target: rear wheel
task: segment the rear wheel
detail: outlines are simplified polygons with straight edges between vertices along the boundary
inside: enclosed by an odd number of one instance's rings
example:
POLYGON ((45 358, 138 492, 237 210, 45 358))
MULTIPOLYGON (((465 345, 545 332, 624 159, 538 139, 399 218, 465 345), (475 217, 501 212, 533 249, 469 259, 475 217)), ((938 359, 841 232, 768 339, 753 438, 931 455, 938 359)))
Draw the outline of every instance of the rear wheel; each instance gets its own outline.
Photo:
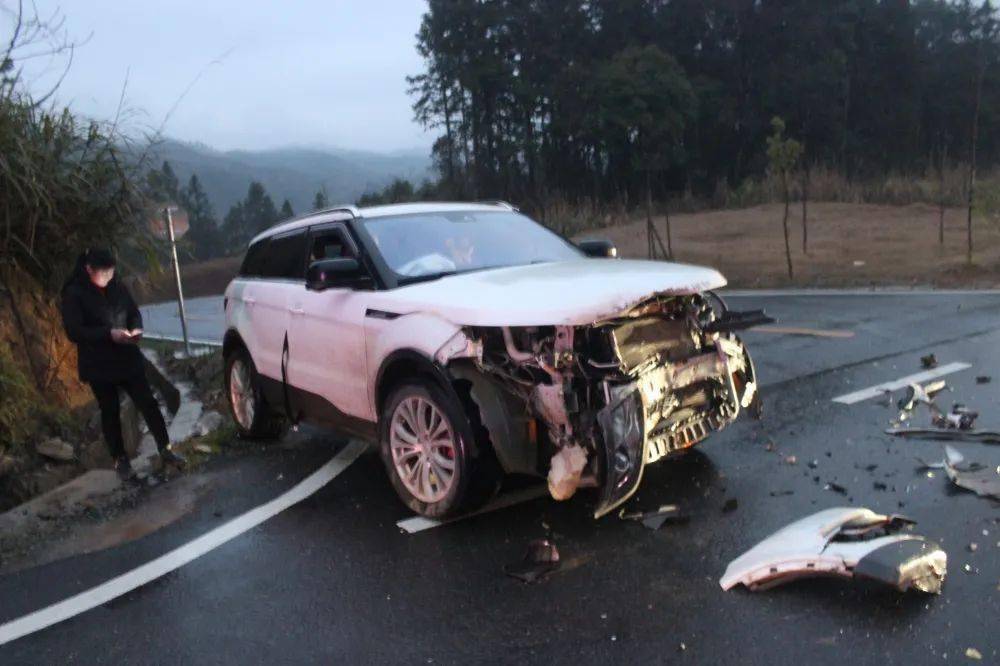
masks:
POLYGON ((433 382, 414 379, 396 388, 387 399, 380 418, 380 451, 392 485, 403 502, 416 513, 433 518, 442 518, 475 508, 490 498, 497 486, 499 468, 487 441, 477 440, 474 423, 458 400, 433 382))
POLYGON ((257 439, 278 439, 285 431, 285 420, 271 409, 263 398, 258 374, 252 360, 245 349, 239 348, 230 353, 225 359, 225 387, 228 405, 239 436, 257 439))

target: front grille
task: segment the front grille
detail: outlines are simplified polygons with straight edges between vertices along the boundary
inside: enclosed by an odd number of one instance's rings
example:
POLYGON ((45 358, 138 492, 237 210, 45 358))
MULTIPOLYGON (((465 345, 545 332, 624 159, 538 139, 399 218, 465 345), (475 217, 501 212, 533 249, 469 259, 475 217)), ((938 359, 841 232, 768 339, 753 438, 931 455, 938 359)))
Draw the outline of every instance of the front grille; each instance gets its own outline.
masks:
POLYGON ((718 429, 720 425, 718 417, 713 414, 706 414, 655 432, 649 435, 646 457, 646 464, 655 462, 672 453, 692 446, 705 438, 714 430, 718 429))

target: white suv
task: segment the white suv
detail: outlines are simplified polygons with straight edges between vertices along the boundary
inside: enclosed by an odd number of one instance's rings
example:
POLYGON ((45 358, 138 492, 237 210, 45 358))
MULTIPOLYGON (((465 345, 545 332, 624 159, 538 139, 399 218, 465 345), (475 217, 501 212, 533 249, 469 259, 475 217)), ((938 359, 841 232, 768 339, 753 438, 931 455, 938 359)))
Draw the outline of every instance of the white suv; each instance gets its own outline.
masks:
POLYGON ((241 436, 278 437, 288 421, 309 420, 377 441, 392 485, 408 507, 424 516, 441 517, 472 508, 492 496, 504 474, 547 476, 552 497, 565 500, 580 487, 598 488, 595 516, 603 515, 626 500, 638 487, 644 465, 694 445, 757 402, 756 381, 750 356, 733 331, 764 320, 763 313, 731 313, 709 290, 724 286, 725 280, 716 270, 672 263, 615 259, 615 248, 605 241, 583 241, 577 247, 502 202, 492 203, 429 203, 325 210, 277 225, 252 239, 239 274, 226 289, 225 384, 233 417, 241 436))

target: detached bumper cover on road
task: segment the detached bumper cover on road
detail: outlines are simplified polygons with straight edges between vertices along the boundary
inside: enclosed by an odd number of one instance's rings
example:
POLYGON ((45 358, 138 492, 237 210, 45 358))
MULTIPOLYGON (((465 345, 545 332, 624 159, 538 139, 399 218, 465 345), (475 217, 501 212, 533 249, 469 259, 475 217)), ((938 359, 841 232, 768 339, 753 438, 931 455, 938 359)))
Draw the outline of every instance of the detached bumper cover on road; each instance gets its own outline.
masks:
POLYGON ((913 522, 905 518, 877 514, 865 508, 842 507, 824 510, 788 525, 762 541, 729 564, 719 583, 725 591, 740 583, 753 590, 764 589, 799 578, 816 576, 865 577, 890 585, 902 591, 912 588, 924 592, 939 593, 946 574, 947 555, 937 544, 917 535, 896 533, 913 522))

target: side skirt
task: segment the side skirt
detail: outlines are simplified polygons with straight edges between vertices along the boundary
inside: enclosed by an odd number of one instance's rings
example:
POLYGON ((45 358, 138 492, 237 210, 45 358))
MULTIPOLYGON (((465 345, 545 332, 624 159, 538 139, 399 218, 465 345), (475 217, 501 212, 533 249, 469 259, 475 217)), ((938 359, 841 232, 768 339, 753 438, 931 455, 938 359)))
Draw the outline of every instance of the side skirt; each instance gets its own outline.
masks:
POLYGON ((263 395, 270 408, 284 415, 293 422, 302 421, 371 441, 377 440, 377 428, 375 423, 346 414, 322 396, 288 385, 286 393, 284 382, 263 375, 259 375, 263 395))

